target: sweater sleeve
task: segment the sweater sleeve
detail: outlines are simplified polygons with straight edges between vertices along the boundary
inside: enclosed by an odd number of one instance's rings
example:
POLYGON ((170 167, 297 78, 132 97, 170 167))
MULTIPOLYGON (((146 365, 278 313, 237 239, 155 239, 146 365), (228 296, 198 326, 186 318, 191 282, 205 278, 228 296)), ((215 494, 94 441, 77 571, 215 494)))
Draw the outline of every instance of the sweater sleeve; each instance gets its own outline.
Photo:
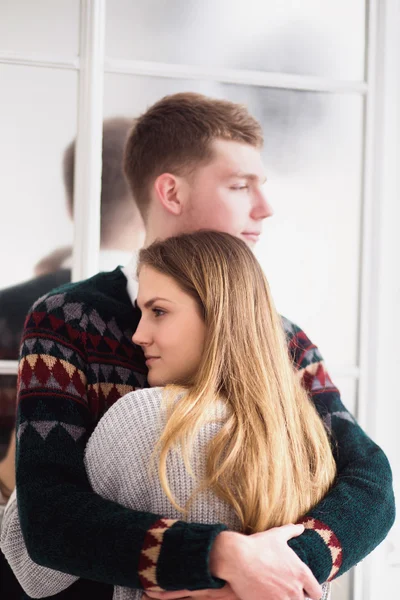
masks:
POLYGON ((77 577, 36 564, 30 557, 27 551, 21 530, 18 514, 16 490, 15 489, 7 504, 1 526, 1 548, 10 565, 15 576, 26 594, 32 598, 42 598, 52 596, 64 590, 77 580, 77 577))
POLYGON ((289 545, 310 568, 320 583, 334 579, 344 573, 368 555, 386 536, 394 522, 395 508, 391 469, 386 456, 380 447, 369 438, 343 404, 338 391, 330 379, 318 348, 312 344, 301 329, 284 320, 290 351, 304 385, 309 392, 318 412, 331 432, 334 455, 337 467, 337 475, 335 483, 325 498, 300 520, 305 526, 305 531, 300 537, 289 540, 289 545))
POLYGON ((39 565, 91 580, 134 588, 155 587, 170 589, 221 587, 224 583, 210 575, 207 556, 215 538, 226 526, 194 524, 166 519, 161 515, 131 510, 94 493, 89 484, 84 465, 84 449, 95 424, 88 402, 86 374, 87 362, 79 324, 86 315, 72 303, 63 303, 61 320, 59 309, 60 301, 55 297, 46 297, 36 303, 26 319, 19 370, 17 426, 17 474, 18 508, 21 528, 29 556, 39 565), (157 557, 156 564, 152 564, 149 555, 157 557), (143 577, 143 572, 150 573, 149 577, 143 577))

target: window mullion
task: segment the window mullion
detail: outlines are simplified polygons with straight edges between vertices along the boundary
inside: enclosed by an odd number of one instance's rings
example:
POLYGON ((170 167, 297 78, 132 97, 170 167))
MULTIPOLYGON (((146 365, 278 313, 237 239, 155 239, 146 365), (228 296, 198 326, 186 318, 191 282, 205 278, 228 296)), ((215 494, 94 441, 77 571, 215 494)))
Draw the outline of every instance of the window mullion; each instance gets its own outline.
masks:
POLYGON ((72 281, 78 281, 98 272, 100 240, 101 178, 102 162, 101 158, 102 148, 103 97, 104 77, 105 15, 105 0, 81 0, 79 92, 78 121, 75 161, 74 204, 74 240, 72 281))

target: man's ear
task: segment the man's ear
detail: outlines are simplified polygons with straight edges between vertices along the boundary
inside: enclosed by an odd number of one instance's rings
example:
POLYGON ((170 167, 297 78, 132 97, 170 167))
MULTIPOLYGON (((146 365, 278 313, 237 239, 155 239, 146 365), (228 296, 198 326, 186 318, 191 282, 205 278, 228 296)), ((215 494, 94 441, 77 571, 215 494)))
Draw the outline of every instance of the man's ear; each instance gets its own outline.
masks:
POLYGON ((177 216, 181 214, 183 206, 182 202, 183 198, 182 199, 181 181, 179 177, 169 173, 164 173, 157 177, 154 183, 154 189, 157 199, 170 214, 177 216))

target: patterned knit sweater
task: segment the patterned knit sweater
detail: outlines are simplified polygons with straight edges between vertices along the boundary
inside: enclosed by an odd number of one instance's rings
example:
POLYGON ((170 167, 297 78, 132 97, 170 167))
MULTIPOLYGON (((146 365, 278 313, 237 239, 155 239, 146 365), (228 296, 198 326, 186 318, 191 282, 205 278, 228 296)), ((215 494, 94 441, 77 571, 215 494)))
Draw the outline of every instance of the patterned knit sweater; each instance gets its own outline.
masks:
MULTIPOLYGON (((132 509, 163 514, 166 518, 176 520, 183 515, 171 504, 162 487, 156 469, 151 469, 152 457, 156 443, 166 424, 166 411, 162 396, 162 388, 150 388, 129 393, 113 405, 99 422, 88 442, 85 454, 85 464, 89 480, 94 491, 103 497, 112 500, 132 509)), ((207 422, 193 440, 193 454, 191 464, 195 479, 189 475, 180 452, 176 451, 169 454, 167 462, 167 473, 173 494, 179 506, 185 506, 196 489, 196 483, 205 478, 207 448, 213 436, 217 434, 227 416, 226 404, 220 401, 215 404, 207 422)), ((33 597, 45 597, 59 592, 76 581, 76 577, 38 565, 30 559, 23 547, 20 556, 24 558, 19 565, 13 565, 24 588, 33 597)), ((223 523, 231 530, 240 530, 240 522, 232 508, 209 491, 197 495, 191 504, 185 521, 201 523, 223 523)), ((140 600, 144 592, 130 588, 115 586, 113 600, 140 600)), ((8 533, 9 541, 25 546, 20 529, 8 533)), ((16 512, 16 503, 6 509, 16 512)), ((14 520, 9 519, 11 527, 19 524, 14 520)))
MULTIPOLYGON (((215 537, 227 526, 221 523, 205 524, 162 519, 166 515, 149 512, 137 512, 93 493, 84 466, 85 446, 98 421, 116 400, 130 391, 147 386, 145 365, 140 349, 132 344, 131 337, 140 317, 139 311, 133 307, 127 292, 127 280, 119 268, 110 273, 101 273, 86 281, 67 285, 47 295, 36 302, 26 320, 21 352, 17 425, 17 473, 18 507, 22 530, 30 557, 38 564, 78 576, 80 580, 59 598, 80 598, 80 589, 90 589, 87 580, 93 580, 98 598, 111 598, 112 588, 101 587, 100 583, 136 588, 193 589, 222 586, 223 582, 212 576, 208 568, 208 556, 215 537)), ((384 539, 393 523, 395 514, 391 470, 385 454, 360 428, 343 405, 338 392, 328 377, 318 350, 299 328, 284 319, 289 351, 295 365, 321 416, 332 431, 336 443, 334 451, 339 476, 331 492, 304 517, 305 533, 289 541, 289 545, 308 566, 321 583, 340 575, 360 561, 384 539)))

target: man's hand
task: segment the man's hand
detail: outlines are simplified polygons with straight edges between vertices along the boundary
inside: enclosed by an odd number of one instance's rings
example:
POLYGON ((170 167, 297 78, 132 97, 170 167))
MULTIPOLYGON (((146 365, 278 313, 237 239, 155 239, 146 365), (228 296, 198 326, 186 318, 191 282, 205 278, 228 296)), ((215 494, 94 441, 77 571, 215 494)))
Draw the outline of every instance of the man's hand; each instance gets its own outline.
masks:
POLYGON ((186 590, 167 592, 148 592, 142 596, 142 600, 148 600, 152 599, 161 600, 180 600, 186 598, 199 598, 203 600, 239 600, 238 596, 233 591, 229 584, 226 584, 223 588, 217 589, 209 589, 193 591, 186 590))
POLYGON ((304 529, 303 525, 295 525, 291 524, 248 536, 232 532, 222 532, 217 537, 210 554, 210 569, 212 574, 228 582, 236 596, 242 600, 303 600, 305 596, 313 600, 319 600, 322 595, 322 589, 310 570, 298 557, 287 544, 288 540, 303 533, 304 529))

